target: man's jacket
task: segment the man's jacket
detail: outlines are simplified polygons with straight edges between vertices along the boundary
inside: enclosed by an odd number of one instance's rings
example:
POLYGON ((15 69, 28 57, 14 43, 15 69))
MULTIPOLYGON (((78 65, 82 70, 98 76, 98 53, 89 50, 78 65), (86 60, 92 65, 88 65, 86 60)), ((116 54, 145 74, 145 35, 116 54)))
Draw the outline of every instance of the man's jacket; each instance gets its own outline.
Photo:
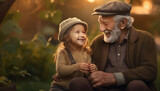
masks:
MULTIPOLYGON (((154 91, 156 90, 153 83, 156 79, 157 75, 157 57, 156 46, 153 38, 152 35, 147 32, 135 29, 133 26, 130 30, 127 42, 126 59, 126 63, 130 69, 124 72, 123 73, 124 77, 127 84, 131 81, 134 80, 141 80, 143 81, 154 91)), ((92 57, 92 62, 96 64, 99 70, 104 71, 104 70, 106 66, 108 54, 108 50, 109 44, 104 42, 104 38, 103 34, 101 34, 94 39, 91 44, 91 48, 93 52, 92 57)))

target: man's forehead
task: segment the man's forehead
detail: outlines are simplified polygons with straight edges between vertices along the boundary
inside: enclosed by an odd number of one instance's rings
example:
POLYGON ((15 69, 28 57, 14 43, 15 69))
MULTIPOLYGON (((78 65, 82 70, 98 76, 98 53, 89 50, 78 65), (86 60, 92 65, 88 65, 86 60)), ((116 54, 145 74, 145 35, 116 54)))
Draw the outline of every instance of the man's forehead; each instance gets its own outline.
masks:
POLYGON ((100 21, 105 21, 103 22, 107 21, 105 22, 109 21, 112 21, 114 16, 104 16, 100 15, 99 18, 100 21))

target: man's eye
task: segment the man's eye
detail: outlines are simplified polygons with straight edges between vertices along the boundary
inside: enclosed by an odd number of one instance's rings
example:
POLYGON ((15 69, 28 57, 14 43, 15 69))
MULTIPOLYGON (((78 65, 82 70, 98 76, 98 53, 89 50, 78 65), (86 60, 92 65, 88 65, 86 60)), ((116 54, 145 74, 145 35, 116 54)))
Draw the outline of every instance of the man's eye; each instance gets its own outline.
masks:
POLYGON ((108 24, 106 23, 103 24, 106 26, 108 26, 108 24))

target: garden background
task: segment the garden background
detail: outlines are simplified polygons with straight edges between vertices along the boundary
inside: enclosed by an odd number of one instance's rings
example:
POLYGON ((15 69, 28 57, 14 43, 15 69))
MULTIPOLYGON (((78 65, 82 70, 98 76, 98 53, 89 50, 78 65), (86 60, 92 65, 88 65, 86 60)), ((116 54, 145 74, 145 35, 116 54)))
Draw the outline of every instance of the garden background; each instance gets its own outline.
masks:
MULTIPOLYGON (((3 21, 0 19, 0 23, 2 21, 0 25, 0 86, 7 86, 12 82, 16 84, 17 91, 48 91, 52 80, 52 76, 55 72, 55 66, 53 54, 54 54, 58 44, 59 43, 57 39, 58 33, 58 26, 61 21, 67 18, 72 17, 77 17, 87 22, 89 26, 88 36, 90 41, 97 35, 99 34, 99 26, 97 20, 97 16, 92 16, 91 14, 96 6, 102 5, 111 0, 14 0, 0 0, 0 18, 1 18, 4 16, 3 21), (5 10, 4 6, 3 6, 5 2, 9 2, 11 6, 6 15, 1 12, 5 10)), ((160 11, 160 0, 120 0, 131 4, 132 6, 131 16, 133 16, 135 20, 134 25, 136 28, 147 31, 153 34, 156 42, 157 47, 158 59, 158 67, 160 71, 160 11)), ((160 76, 160 72, 156 81, 156 85, 159 91, 160 91, 160 76)))

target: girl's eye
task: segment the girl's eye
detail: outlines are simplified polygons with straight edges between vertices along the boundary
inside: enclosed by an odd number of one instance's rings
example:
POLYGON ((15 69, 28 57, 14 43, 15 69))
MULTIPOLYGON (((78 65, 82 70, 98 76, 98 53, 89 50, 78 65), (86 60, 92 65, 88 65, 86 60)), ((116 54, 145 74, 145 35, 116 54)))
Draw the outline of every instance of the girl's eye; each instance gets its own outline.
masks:
POLYGON ((79 33, 79 31, 76 31, 76 33, 79 33))

